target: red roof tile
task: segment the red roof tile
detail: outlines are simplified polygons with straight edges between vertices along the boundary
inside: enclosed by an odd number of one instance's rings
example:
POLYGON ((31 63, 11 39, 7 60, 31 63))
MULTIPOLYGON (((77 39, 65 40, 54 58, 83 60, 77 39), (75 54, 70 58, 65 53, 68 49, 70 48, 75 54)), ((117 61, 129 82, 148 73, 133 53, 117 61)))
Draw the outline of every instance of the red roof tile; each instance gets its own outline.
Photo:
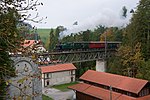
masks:
POLYGON ((69 70, 75 70, 76 68, 73 64, 69 63, 70 64, 59 64, 50 66, 46 66, 40 67, 40 68, 42 72, 42 73, 55 72, 69 70))
POLYGON ((35 40, 25 40, 23 46, 23 47, 27 48, 25 47, 31 46, 34 42, 35 44, 35 40))
POLYGON ((91 70, 89 70, 83 74, 80 78, 80 79, 92 82, 99 84, 105 85, 108 86, 112 86, 112 87, 127 91, 138 94, 140 91, 148 82, 147 80, 143 80, 134 78, 127 77, 113 74, 103 72, 99 72, 91 70))
MULTIPOLYGON (((108 90, 103 89, 99 87, 93 86, 88 84, 82 83, 77 84, 72 86, 67 87, 69 88, 80 92, 94 97, 104 100, 109 100, 110 98, 110 91, 108 90)), ((117 93, 112 91, 112 100, 135 100, 135 98, 121 94, 122 93, 117 93)))
POLYGON ((68 88, 79 91, 79 92, 83 92, 83 91, 91 86, 91 85, 84 83, 78 83, 80 84, 76 84, 68 87, 68 88))

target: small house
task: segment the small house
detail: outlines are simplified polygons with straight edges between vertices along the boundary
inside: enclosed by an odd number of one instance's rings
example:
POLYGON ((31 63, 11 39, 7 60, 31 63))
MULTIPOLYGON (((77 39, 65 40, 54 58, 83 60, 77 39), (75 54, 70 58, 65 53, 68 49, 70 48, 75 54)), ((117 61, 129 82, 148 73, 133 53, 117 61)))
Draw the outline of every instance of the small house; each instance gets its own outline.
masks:
POLYGON ((42 74, 42 87, 49 86, 57 85, 62 84, 73 82, 75 81, 75 72, 76 68, 73 64, 69 63, 70 64, 60 64, 48 66, 44 66, 40 67, 42 74))

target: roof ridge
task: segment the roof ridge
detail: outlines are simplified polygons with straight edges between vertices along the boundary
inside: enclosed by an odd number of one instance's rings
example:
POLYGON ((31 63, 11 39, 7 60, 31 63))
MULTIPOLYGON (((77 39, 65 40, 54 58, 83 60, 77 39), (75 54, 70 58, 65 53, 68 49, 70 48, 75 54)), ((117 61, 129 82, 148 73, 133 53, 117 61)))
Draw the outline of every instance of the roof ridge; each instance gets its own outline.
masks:
MULTIPOLYGON (((91 87, 93 85, 88 84, 89 86, 82 91, 84 91, 91 87)), ((81 84, 85 84, 87 83, 83 83, 81 84)))
POLYGON ((95 73, 100 73, 107 74, 120 77, 128 78, 138 80, 145 81, 149 82, 147 80, 136 78, 126 76, 115 74, 110 73, 106 72, 102 72, 93 70, 89 70, 87 71, 97 72, 95 73))
POLYGON ((111 85, 114 88, 121 89, 121 90, 130 92, 138 94, 139 92, 148 82, 147 80, 138 79, 125 76, 118 75, 109 73, 102 72, 98 72, 93 70, 89 70, 87 71, 79 78, 86 81, 91 81, 91 82, 107 86, 111 85))
POLYGON ((55 72, 65 71, 70 70, 74 70, 77 68, 71 63, 67 64, 62 64, 50 66, 46 66, 38 67, 41 69, 42 73, 46 73, 55 72))

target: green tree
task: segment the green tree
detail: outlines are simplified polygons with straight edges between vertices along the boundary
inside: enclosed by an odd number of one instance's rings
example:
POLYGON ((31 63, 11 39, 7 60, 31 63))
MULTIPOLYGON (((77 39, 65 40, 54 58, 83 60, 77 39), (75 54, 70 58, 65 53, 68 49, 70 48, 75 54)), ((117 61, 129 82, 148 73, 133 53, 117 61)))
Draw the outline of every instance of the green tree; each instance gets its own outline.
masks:
POLYGON ((54 29, 51 29, 50 34, 50 35, 49 39, 50 37, 49 42, 49 51, 52 51, 54 48, 54 42, 55 44, 54 40, 55 42, 54 37, 54 29))
MULTIPOLYGON (((15 75, 14 69, 11 64, 12 64, 11 61, 8 51, 13 52, 11 51, 16 51, 15 47, 18 46, 19 46, 20 38, 18 33, 17 26, 16 28, 18 20, 15 18, 15 14, 17 17, 18 15, 17 11, 15 11, 12 9, 6 10, 3 9, 2 4, 1 6, 0 4, 0 8, 1 10, 2 8, 3 10, 0 11, 0 99, 3 99, 3 95, 4 97, 6 90, 5 92, 6 85, 5 78, 7 77, 11 77, 15 75), (5 11, 5 14, 4 12, 5 11)), ((8 9, 7 6, 6 8, 8 9)))
POLYGON ((100 25, 98 26, 97 26, 93 33, 94 34, 93 39, 95 41, 100 41, 100 37, 102 33, 104 33, 107 29, 107 27, 100 25))
POLYGON ((122 17, 126 18, 127 16, 127 10, 126 6, 123 6, 122 9, 122 17))
POLYGON ((60 34, 60 30, 59 26, 58 26, 55 31, 55 38, 54 36, 55 40, 55 44, 57 44, 59 41, 60 36, 59 32, 60 34))
POLYGON ((141 45, 139 42, 133 49, 129 46, 125 45, 120 47, 118 50, 118 51, 117 55, 110 60, 109 65, 110 66, 112 67, 108 68, 109 73, 110 72, 119 74, 132 77, 136 77, 136 76, 138 69, 139 65, 140 67, 141 62, 143 62, 144 61, 141 53, 141 45))
POLYGON ((87 30, 82 33, 83 41, 89 41, 90 39, 90 32, 91 34, 90 30, 87 30))
POLYGON ((149 81, 150 81, 150 76, 149 78, 150 72, 149 70, 150 68, 149 64, 150 66, 150 60, 147 61, 142 61, 140 66, 138 66, 138 71, 136 77, 138 78, 145 79, 149 81))
POLYGON ((117 63, 114 65, 118 66, 115 68, 117 69, 116 72, 119 71, 117 68, 121 68, 122 71, 120 71, 122 75, 125 75, 133 77, 137 77, 150 80, 149 79, 147 76, 150 75, 147 71, 150 57, 150 19, 149 21, 150 15, 150 1, 148 0, 140 0, 138 7, 137 5, 137 10, 135 11, 132 10, 133 16, 131 20, 130 21, 129 25, 128 25, 123 33, 123 44, 118 51, 118 59, 114 59, 114 61, 118 61, 119 63, 118 65, 117 63), (147 73, 146 74, 146 75, 143 74, 147 73))
POLYGON ((53 29, 51 29, 50 34, 49 41, 50 39, 49 44, 49 50, 51 51, 55 49, 56 45, 60 43, 62 41, 64 41, 60 39, 62 38, 60 33, 64 31, 66 29, 62 26, 58 26, 55 30, 53 29))
POLYGON ((23 40, 20 36, 19 31, 17 27, 18 23, 27 19, 30 19, 29 15, 26 14, 28 13, 21 13, 22 11, 33 10, 37 8, 34 8, 38 5, 42 4, 40 3, 34 2, 34 0, 14 0, 1 0, 0 3, 0 99, 4 99, 5 98, 6 90, 5 88, 7 87, 6 81, 5 79, 10 77, 15 76, 15 70, 12 65, 12 61, 10 58, 9 52, 17 52, 17 51, 20 46, 21 41, 23 41, 23 40))
POLYGON ((119 29, 118 27, 113 27, 113 41, 121 41, 122 43, 123 39, 123 34, 124 28, 119 29))
POLYGON ((127 26, 126 30, 126 34, 127 38, 129 41, 126 42, 130 43, 132 44, 130 44, 132 48, 139 42, 141 43, 142 52, 143 54, 143 56, 147 61, 150 57, 150 20, 149 22, 150 14, 150 9, 149 4, 150 6, 150 1, 148 0, 141 0, 139 3, 138 7, 137 5, 137 9, 133 14, 133 18, 132 16, 131 23, 127 26))
POLYGON ((113 28, 108 28, 102 35, 101 33, 100 40, 101 41, 105 41, 105 36, 108 42, 109 41, 113 41, 113 28))

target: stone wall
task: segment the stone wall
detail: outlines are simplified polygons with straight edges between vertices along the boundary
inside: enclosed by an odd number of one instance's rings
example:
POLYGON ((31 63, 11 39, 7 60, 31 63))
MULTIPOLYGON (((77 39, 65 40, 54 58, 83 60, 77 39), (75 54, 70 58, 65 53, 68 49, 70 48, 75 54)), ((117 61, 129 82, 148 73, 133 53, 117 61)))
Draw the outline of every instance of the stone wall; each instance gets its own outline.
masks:
POLYGON ((10 100, 42 100, 42 85, 41 74, 38 68, 38 65, 33 62, 30 58, 24 57, 15 57, 11 58, 14 60, 14 66, 16 69, 15 68, 16 75, 17 76, 9 79, 7 79, 7 81, 9 86, 8 89, 7 99, 10 100))

